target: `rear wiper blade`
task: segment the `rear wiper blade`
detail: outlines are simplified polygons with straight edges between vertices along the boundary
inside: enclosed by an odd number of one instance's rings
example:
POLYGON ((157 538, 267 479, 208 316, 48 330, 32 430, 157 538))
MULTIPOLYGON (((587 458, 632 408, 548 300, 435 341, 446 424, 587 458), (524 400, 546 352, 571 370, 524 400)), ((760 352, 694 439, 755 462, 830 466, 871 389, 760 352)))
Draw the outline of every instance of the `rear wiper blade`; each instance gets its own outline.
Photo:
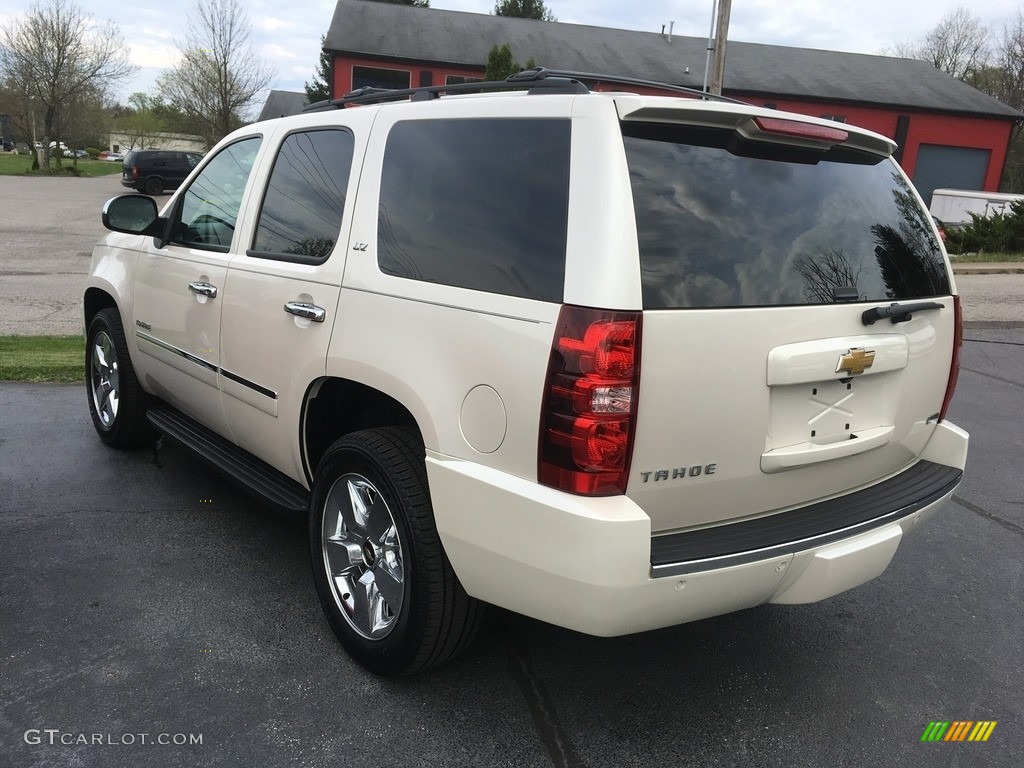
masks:
POLYGON ((886 307, 877 307, 866 310, 862 315, 862 321, 864 325, 873 325, 877 320, 888 318, 894 324, 909 321, 912 317, 913 313, 930 310, 942 309, 946 305, 936 302, 920 302, 916 303, 906 304, 893 303, 886 307))

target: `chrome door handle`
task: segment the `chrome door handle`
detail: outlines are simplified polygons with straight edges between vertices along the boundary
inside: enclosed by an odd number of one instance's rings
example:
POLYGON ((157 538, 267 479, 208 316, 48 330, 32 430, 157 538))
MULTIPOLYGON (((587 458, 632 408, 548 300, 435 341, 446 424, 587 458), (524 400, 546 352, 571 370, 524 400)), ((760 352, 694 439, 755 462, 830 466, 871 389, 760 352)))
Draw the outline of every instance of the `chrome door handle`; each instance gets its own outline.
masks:
POLYGON ((326 315, 326 311, 322 308, 311 303, 295 302, 289 302, 284 305, 284 311, 291 314, 319 323, 324 322, 326 315))
POLYGON ((194 282, 189 284, 189 290, 194 293, 211 298, 215 298, 218 293, 218 289, 210 283, 204 282, 194 282))

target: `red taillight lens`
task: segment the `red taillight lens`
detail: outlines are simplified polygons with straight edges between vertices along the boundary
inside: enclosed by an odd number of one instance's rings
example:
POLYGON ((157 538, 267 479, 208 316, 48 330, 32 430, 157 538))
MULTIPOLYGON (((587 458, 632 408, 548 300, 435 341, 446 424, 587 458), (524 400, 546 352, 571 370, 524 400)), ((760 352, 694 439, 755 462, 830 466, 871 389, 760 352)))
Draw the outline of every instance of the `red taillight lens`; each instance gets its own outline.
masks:
POLYGON ((538 476, 543 484, 577 494, 597 496, 616 495, 625 492, 631 458, 639 382, 639 354, 642 316, 640 312, 615 312, 563 305, 556 327, 545 386, 540 437, 538 476))
POLYGON ((960 367, 960 357, 963 338, 963 319, 961 301, 959 296, 953 296, 954 320, 955 325, 954 334, 954 342, 950 369, 948 381, 943 403, 939 415, 940 422, 945 419, 956 388, 960 367))
POLYGON ((137 179, 139 175, 138 171, 138 167, 133 165, 132 167, 131 165, 131 174, 134 179, 137 179))

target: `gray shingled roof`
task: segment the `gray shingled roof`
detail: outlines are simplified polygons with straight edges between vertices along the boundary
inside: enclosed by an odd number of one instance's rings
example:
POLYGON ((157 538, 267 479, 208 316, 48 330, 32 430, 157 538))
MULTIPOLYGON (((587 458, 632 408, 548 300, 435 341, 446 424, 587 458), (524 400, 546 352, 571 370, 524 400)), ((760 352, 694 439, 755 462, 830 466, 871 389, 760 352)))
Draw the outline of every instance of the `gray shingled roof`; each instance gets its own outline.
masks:
MULTIPOLYGON (((341 53, 478 67, 485 65, 491 46, 508 42, 520 63, 532 56, 539 65, 551 68, 628 76, 701 88, 703 81, 707 39, 674 35, 670 43, 660 34, 424 8, 362 0, 339 0, 323 47, 341 53)), ((732 93, 848 102, 1021 119, 1023 114, 918 60, 729 41, 725 90, 732 93)))
POLYGON ((305 92, 296 92, 276 90, 271 90, 260 114, 256 121, 271 119, 298 114, 309 103, 305 92))

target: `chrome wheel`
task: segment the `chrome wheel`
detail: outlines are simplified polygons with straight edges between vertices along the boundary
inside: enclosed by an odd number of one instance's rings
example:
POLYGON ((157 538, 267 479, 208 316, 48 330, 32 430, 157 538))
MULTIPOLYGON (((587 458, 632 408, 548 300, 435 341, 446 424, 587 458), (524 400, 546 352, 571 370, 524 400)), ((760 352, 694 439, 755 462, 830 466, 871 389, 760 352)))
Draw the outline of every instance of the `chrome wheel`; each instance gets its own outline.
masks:
POLYGON ((368 479, 358 474, 344 474, 334 483, 326 498, 323 518, 322 543, 323 564, 337 605, 352 628, 365 639, 377 640, 387 636, 393 628, 403 606, 405 591, 405 562, 401 540, 392 514, 382 495, 368 479))
POLYGON ((118 360, 114 342, 104 330, 95 335, 90 356, 90 387, 96 415, 104 428, 109 429, 113 427, 117 417, 119 402, 118 360))

